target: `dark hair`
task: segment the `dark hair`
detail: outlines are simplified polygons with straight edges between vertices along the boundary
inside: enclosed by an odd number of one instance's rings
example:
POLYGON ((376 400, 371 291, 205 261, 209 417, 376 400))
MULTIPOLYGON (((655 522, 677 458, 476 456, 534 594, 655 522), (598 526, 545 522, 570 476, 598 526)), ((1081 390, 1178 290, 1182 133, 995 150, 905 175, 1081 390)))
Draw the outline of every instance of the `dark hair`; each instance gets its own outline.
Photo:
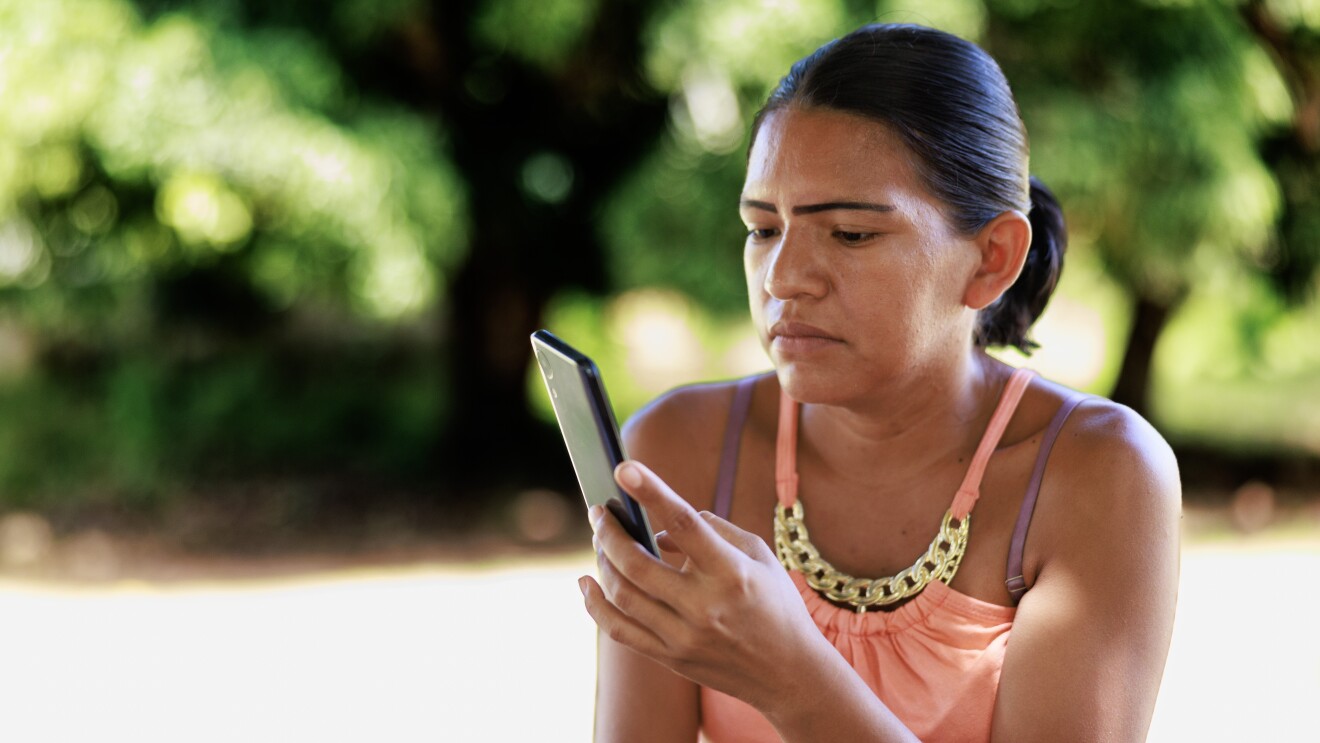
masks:
POLYGON ((978 46, 945 32, 914 25, 873 24, 828 43, 792 66, 753 121, 752 139, 768 114, 786 107, 825 108, 859 115, 888 125, 917 157, 918 171, 931 192, 946 204, 956 229, 970 235, 1007 210, 1026 212, 1034 233, 1024 268, 1015 283, 994 303, 980 312, 973 341, 979 346, 1015 346, 1027 354, 1038 345, 1028 338, 1028 330, 1044 309, 1061 273, 1067 238, 1061 207, 1047 188, 1028 174, 1028 145, 1025 129, 1005 78, 995 61, 978 46))

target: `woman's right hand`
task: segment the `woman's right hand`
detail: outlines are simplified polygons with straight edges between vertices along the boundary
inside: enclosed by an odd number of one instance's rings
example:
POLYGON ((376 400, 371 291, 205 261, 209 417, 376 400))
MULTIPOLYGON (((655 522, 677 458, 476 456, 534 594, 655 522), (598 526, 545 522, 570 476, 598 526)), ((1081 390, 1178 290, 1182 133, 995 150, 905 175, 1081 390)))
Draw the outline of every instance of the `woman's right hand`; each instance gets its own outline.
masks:
POLYGON ((814 653, 836 653, 818 632, 789 576, 761 538, 709 513, 695 510, 654 473, 638 462, 622 463, 614 473, 619 484, 669 529, 657 537, 662 548, 684 556, 679 568, 656 559, 637 543, 604 507, 591 509, 600 576, 599 583, 587 576, 579 580, 589 613, 608 637, 690 679, 765 709, 794 685, 795 670, 816 661, 814 653))

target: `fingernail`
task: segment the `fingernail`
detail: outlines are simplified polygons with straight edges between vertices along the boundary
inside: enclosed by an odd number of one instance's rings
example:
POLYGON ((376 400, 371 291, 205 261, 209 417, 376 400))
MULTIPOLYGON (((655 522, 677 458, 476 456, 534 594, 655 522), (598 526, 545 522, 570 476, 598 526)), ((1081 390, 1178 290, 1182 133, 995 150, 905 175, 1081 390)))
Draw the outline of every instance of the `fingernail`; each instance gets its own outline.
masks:
POLYGON ((604 507, 600 505, 592 505, 589 509, 588 514, 590 526, 593 530, 593 533, 597 531, 604 515, 604 507))
POLYGON ((619 480, 625 486, 630 488, 642 485, 642 475, 636 466, 630 463, 625 462, 620 465, 619 472, 619 480))
POLYGON ((584 598, 587 596, 588 589, 585 577, 581 577, 577 582, 579 588, 584 598))

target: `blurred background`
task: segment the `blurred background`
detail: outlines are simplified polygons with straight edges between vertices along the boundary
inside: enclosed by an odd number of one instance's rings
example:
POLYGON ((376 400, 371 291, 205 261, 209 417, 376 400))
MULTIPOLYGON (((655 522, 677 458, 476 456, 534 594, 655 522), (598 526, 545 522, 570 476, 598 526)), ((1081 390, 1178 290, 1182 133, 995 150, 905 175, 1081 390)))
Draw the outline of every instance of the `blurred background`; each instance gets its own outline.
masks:
MULTIPOLYGON (((528 334, 545 326, 597 358, 621 420, 666 388, 769 368, 747 320, 737 208, 749 118, 791 62, 859 24, 875 20, 933 25, 981 43, 1005 68, 1032 137, 1032 168, 1065 204, 1072 240, 1062 284, 1034 335, 1042 347, 1031 358, 1002 354, 1076 388, 1110 396, 1146 414, 1178 451, 1186 492, 1183 620, 1200 600, 1217 622, 1256 591, 1305 592, 1314 629, 1320 512, 1320 0, 242 0, 0 0, 0 601, 20 631, 5 642, 27 674, 11 674, 3 700, 31 699, 26 740, 84 738, 49 724, 69 702, 140 723, 138 703, 155 698, 161 740, 177 734, 169 719, 274 719, 267 727, 216 728, 215 738, 498 740, 443 715, 489 693, 517 699, 550 684, 564 693, 542 711, 583 739, 590 725, 591 628, 568 580, 592 569, 580 496, 531 357, 528 334), (508 635, 527 637, 519 608, 532 595, 542 607, 564 602, 565 661, 527 657, 548 647, 543 636, 517 662, 522 679, 484 654, 452 654, 482 627, 474 602, 509 620, 508 635), (409 690, 406 713, 322 704, 344 693, 326 657, 360 653, 353 679, 409 690), (383 656, 364 649, 362 637, 395 642, 383 656), (310 690, 302 702, 269 703, 293 687, 310 690), (185 662, 201 634, 213 654, 185 662), (167 655, 178 665, 126 671, 167 655), (283 631, 261 621, 279 606, 283 631), (207 678, 204 694, 172 697, 207 678), (255 697, 231 710, 236 689, 255 697)), ((1291 643, 1247 656, 1234 680, 1164 694, 1186 702, 1156 716, 1167 738, 1234 739, 1238 729, 1207 713, 1206 701, 1250 688, 1280 706, 1273 723, 1295 736, 1296 709, 1320 695, 1320 646, 1291 643), (1261 686, 1250 663, 1286 660, 1296 674, 1261 686)), ((1201 624, 1175 639, 1174 659, 1213 652, 1218 624, 1201 624)), ((1197 666, 1171 663, 1171 678, 1206 679, 1197 666)))

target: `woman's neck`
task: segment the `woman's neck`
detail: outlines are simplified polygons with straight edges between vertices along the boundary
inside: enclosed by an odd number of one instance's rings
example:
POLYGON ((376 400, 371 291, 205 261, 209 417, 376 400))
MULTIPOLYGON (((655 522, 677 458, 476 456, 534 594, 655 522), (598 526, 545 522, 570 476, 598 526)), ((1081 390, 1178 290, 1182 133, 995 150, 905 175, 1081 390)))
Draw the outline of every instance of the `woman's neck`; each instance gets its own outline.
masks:
POLYGON ((881 473, 891 479, 902 472, 916 475, 948 461, 969 457, 980 439, 997 403, 998 395, 1012 370, 977 349, 944 368, 921 370, 845 406, 804 404, 799 422, 799 457, 820 463, 828 471, 858 483, 874 482, 881 473))

